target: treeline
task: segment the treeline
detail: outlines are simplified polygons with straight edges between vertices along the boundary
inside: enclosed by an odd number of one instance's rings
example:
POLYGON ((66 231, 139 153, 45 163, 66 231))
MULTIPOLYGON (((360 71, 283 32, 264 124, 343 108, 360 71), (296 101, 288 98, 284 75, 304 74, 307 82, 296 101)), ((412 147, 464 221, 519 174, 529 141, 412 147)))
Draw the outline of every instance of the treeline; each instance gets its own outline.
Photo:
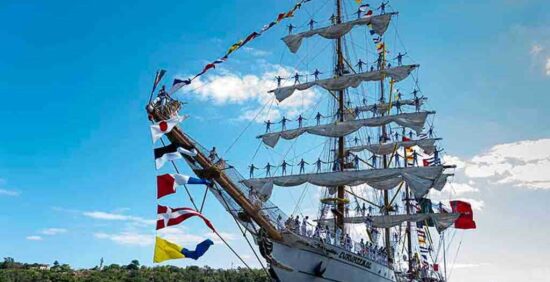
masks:
POLYGON ((39 264, 29 264, 16 262, 11 258, 4 258, 4 260, 0 265, 0 282, 28 282, 35 281, 46 282, 50 281, 54 282, 91 281, 129 281, 156 281, 162 282, 183 281, 202 281, 200 282, 237 281, 249 282, 256 281, 268 281, 267 276, 263 270, 259 269, 250 270, 245 268, 229 269, 214 269, 207 266, 203 267, 191 266, 183 268, 172 266, 159 266, 153 267, 141 266, 138 260, 133 260, 130 264, 126 265, 111 264, 101 268, 97 267, 90 269, 83 269, 75 270, 66 264, 61 264, 56 261, 51 267, 39 264))

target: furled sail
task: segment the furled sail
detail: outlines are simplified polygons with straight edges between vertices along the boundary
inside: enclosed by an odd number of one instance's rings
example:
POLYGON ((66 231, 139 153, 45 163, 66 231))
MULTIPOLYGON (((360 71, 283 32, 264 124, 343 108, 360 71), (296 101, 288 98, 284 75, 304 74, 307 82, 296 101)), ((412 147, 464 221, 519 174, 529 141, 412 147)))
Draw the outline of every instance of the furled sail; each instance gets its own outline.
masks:
POLYGON ((274 185, 286 187, 297 186, 306 183, 310 183, 319 186, 344 186, 342 185, 354 186, 366 184, 376 189, 383 190, 388 190, 394 188, 404 180, 417 198, 424 196, 432 188, 441 191, 443 188, 449 175, 443 173, 444 168, 441 166, 433 166, 431 167, 416 167, 398 168, 376 169, 314 173, 262 178, 253 178, 241 181, 247 186, 252 189, 268 189, 267 187, 274 185))
POLYGON ((432 138, 426 139, 405 141, 377 144, 369 144, 358 146, 351 147, 347 148, 348 151, 357 152, 367 150, 374 154, 382 155, 386 155, 391 154, 397 149, 402 147, 406 147, 419 146, 425 153, 430 155, 434 153, 435 147, 434 143, 438 140, 441 140, 441 138, 432 138))
POLYGON ((409 76, 412 71, 420 65, 404 65, 381 70, 377 70, 366 72, 347 75, 325 79, 316 80, 309 82, 282 87, 269 91, 269 93, 274 92, 277 99, 280 102, 291 96, 296 90, 302 91, 310 88, 316 85, 330 91, 336 91, 343 90, 349 87, 357 88, 363 81, 378 81, 388 77, 392 78, 396 82, 400 81, 409 76))
POLYGON ((377 34, 382 36, 387 29, 392 16, 398 13, 389 13, 380 15, 362 18, 348 22, 333 25, 287 36, 282 39, 292 53, 296 53, 300 47, 303 39, 316 35, 319 35, 327 39, 336 39, 348 33, 354 26, 365 25, 371 25, 371 29, 377 34))
POLYGON ((394 122, 401 126, 410 128, 420 134, 424 126, 427 116, 435 112, 424 112, 406 113, 395 115, 390 115, 364 119, 350 120, 342 122, 337 122, 329 124, 304 127, 288 130, 278 132, 268 133, 258 136, 266 145, 273 147, 277 144, 280 138, 288 140, 294 139, 305 133, 321 136, 330 137, 338 137, 345 136, 358 130, 362 127, 376 127, 388 124, 394 122))
MULTIPOLYGON (((460 213, 419 213, 417 214, 379 215, 348 217, 344 218, 344 223, 361 224, 370 221, 368 224, 376 228, 388 228, 396 226, 408 221, 413 222, 425 221, 431 219, 435 224, 438 230, 444 230, 452 225, 460 215, 460 213)), ((317 221, 323 224, 332 224, 335 219, 329 218, 317 221)))
MULTIPOLYGON (((379 114, 386 113, 390 107, 397 107, 398 104, 395 101, 391 103, 380 103, 369 105, 361 106, 357 107, 357 110, 361 112, 373 112, 379 114)), ((402 99, 404 100, 399 100, 399 102, 401 106, 406 105, 415 105, 415 100, 413 99, 402 99)), ((419 99, 419 105, 422 105, 427 98, 423 97, 419 99)))

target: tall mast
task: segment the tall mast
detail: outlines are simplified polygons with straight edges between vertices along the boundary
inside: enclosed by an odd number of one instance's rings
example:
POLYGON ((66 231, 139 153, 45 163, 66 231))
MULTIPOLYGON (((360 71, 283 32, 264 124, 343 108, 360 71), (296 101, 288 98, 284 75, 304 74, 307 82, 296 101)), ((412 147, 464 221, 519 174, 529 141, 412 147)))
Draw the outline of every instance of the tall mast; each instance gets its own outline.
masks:
MULTIPOLYGON (((412 273, 412 250, 411 225, 410 221, 407 221, 406 235, 407 237, 407 250, 408 254, 407 255, 409 272, 412 273)), ((406 210, 407 215, 408 215, 412 212, 410 210, 409 187, 407 183, 405 183, 405 190, 406 196, 405 200, 406 210)), ((404 167, 408 167, 408 160, 407 151, 406 147, 404 147, 404 167)), ((405 135, 405 131, 403 129, 403 136, 405 135)))
MULTIPOLYGON (((385 246, 387 254, 388 262, 392 262, 392 254, 390 240, 390 228, 385 228, 385 246)), ((384 205, 384 214, 389 216, 389 193, 388 189, 383 191, 384 205)), ((384 86, 385 79, 384 75, 380 82, 380 103, 385 103, 384 86)), ((385 47, 380 54, 379 62, 380 62, 378 67, 380 71, 384 70, 385 66, 385 47)), ((382 137, 380 140, 384 141, 387 135, 386 131, 386 127, 384 124, 381 128, 382 133, 382 137)), ((384 169, 388 168, 388 164, 387 155, 383 155, 383 167, 384 169)), ((386 115, 383 112, 382 115, 386 115)))
POLYGON ((444 281, 446 282, 447 280, 447 271, 446 254, 445 236, 445 232, 443 230, 442 235, 443 250, 444 268, 444 281))
MULTIPOLYGON (((336 47, 337 60, 335 74, 337 76, 341 76, 343 73, 344 63, 344 59, 342 49, 342 37, 337 38, 336 47)), ((345 151, 344 136, 338 138, 338 158, 340 170, 343 171, 344 169, 344 159, 345 151)), ((343 201, 338 201, 337 208, 337 224, 343 231, 344 227, 345 205, 343 201)), ((338 107, 339 117, 340 122, 344 122, 344 90, 340 90, 342 91, 338 91, 338 107)), ((342 13, 341 0, 336 0, 336 23, 339 24, 342 22, 342 13)), ((345 199, 345 186, 338 186, 337 189, 338 190, 337 195, 339 199, 345 199)))

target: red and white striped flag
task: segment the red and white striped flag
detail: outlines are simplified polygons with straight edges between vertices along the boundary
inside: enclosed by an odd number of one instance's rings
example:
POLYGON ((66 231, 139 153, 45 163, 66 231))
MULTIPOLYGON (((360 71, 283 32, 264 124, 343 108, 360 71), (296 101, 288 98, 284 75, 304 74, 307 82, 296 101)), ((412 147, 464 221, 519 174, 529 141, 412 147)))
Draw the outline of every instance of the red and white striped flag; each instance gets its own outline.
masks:
POLYGON ((157 210, 157 223, 156 230, 162 229, 169 226, 173 226, 178 224, 192 217, 196 216, 201 218, 204 222, 212 231, 216 232, 216 231, 211 222, 199 212, 194 210, 190 208, 171 208, 166 206, 158 205, 157 210))

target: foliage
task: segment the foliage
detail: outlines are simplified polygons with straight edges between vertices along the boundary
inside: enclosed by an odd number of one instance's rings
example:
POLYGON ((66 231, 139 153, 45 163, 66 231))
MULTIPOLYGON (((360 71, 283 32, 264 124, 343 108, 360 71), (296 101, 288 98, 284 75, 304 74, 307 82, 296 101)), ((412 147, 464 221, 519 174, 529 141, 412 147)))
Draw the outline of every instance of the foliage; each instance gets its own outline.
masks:
POLYGON ((176 281, 219 282, 229 282, 240 281, 244 282, 269 281, 265 273, 262 269, 249 270, 245 268, 229 269, 214 269, 207 266, 203 267, 191 266, 183 268, 172 266, 159 266, 153 267, 141 266, 138 260, 133 260, 127 265, 110 264, 101 269, 97 268, 74 270, 68 265, 55 261, 49 269, 45 269, 45 265, 37 264, 27 264, 15 262, 12 258, 4 258, 4 262, 0 263, 0 282, 28 282, 41 281, 48 282, 52 281, 69 282, 77 281, 96 282, 118 281, 139 282, 144 281, 167 282, 176 281))

